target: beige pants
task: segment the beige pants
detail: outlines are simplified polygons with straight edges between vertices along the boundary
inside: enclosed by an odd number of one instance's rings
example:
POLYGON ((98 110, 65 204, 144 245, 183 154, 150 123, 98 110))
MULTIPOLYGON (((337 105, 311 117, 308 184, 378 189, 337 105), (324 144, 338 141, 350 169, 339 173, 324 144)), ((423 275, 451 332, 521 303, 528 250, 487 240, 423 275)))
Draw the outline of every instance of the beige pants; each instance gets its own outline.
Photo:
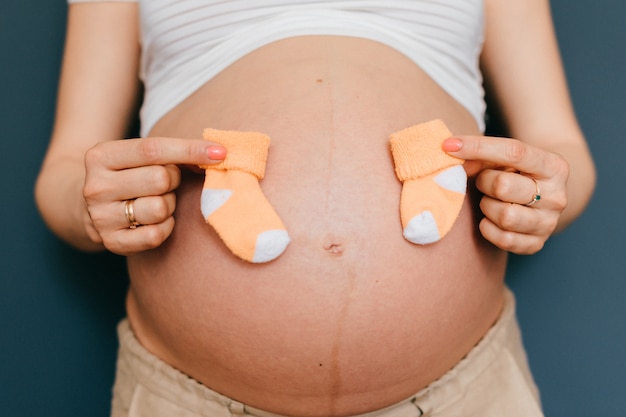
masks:
MULTIPOLYGON (((461 361, 441 378, 408 399, 384 409, 361 415, 363 417, 416 417, 423 416, 530 417, 543 416, 537 390, 529 370, 515 315, 514 296, 507 290, 506 303, 502 315, 477 346, 461 361)), ((119 326, 120 347, 114 391, 112 417, 227 417, 236 416, 281 417, 275 414, 253 408, 219 394, 197 382, 163 362, 143 348, 135 338, 126 319, 119 326)))

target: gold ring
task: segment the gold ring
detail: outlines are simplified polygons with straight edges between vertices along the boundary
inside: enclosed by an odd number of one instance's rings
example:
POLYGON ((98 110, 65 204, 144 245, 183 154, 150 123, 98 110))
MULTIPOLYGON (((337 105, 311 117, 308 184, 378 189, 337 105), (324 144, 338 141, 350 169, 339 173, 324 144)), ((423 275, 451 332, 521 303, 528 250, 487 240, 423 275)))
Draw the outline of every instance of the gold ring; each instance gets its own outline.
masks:
POLYGON ((533 178, 531 177, 527 177, 534 181, 536 190, 532 197, 532 199, 527 203, 523 205, 530 207, 531 206, 541 199, 541 193, 540 188, 537 181, 533 178))
POLYGON ((136 200, 126 200, 125 203, 125 215, 127 220, 129 224, 129 229, 134 229, 141 225, 140 223, 136 221, 134 214, 134 201, 136 200))

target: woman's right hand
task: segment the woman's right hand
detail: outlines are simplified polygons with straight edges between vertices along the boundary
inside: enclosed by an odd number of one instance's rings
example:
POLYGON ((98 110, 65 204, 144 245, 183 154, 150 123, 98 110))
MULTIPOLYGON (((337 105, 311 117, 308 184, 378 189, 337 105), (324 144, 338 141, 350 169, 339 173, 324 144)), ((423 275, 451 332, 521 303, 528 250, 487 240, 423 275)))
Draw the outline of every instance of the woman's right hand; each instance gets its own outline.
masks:
POLYGON ((88 235, 93 242, 103 244, 105 248, 114 253, 127 256, 142 251, 158 247, 171 235, 174 225, 173 213, 176 205, 176 197, 174 191, 180 184, 181 176, 179 165, 197 166, 218 163, 226 157, 226 149, 220 145, 199 139, 157 138, 142 138, 102 142, 89 149, 85 155, 86 176, 83 193, 90 219, 86 226, 88 235), (130 207, 135 220, 140 226, 132 229, 128 216, 130 207))

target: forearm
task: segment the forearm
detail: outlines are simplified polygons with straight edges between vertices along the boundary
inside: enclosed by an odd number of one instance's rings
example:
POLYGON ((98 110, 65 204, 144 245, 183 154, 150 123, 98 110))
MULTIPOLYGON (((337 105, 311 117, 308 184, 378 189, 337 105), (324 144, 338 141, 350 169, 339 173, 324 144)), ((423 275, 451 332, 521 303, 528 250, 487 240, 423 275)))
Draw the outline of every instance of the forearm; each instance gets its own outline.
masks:
MULTIPOLYGON (((481 61, 485 74, 486 84, 490 87, 502 113, 509 135, 530 145, 562 156, 569 166, 569 177, 565 192, 567 196, 567 206, 561 214, 556 230, 562 230, 574 221, 584 210, 593 192, 595 181, 595 168, 583 134, 578 124, 571 101, 551 17, 549 0, 524 1, 506 0, 487 0, 486 5, 486 41, 481 61)), ((547 198, 550 189, 541 190, 547 198)), ((558 170, 563 169, 559 163, 558 170)))
POLYGON ((43 219, 51 230, 62 239, 78 249, 86 251, 98 251, 104 249, 92 224, 85 203, 82 192, 84 184, 85 174, 84 162, 67 158, 58 158, 52 161, 46 161, 36 182, 35 193, 36 202, 43 219))
POLYGON ((36 184, 35 196, 41 215, 53 232, 77 248, 92 251, 104 248, 89 216, 83 194, 86 173, 85 158, 86 151, 100 142, 116 140, 124 137, 130 120, 135 111, 139 86, 137 77, 139 62, 138 6, 134 3, 91 2, 74 4, 69 7, 68 27, 54 127, 50 144, 36 184))

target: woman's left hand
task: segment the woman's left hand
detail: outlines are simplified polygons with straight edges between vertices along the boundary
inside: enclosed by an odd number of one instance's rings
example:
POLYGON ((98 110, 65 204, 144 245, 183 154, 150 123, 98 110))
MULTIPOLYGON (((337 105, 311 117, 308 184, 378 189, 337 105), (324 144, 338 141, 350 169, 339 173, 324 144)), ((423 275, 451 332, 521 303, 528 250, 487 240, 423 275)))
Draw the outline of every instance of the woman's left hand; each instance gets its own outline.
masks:
POLYGON ((475 136, 456 136, 443 142, 443 150, 451 155, 466 160, 464 167, 470 177, 474 175, 477 189, 484 194, 480 202, 480 208, 485 216, 479 224, 480 234, 499 248, 518 254, 532 254, 538 252, 557 227, 560 217, 567 204, 567 182, 569 174, 569 166, 566 160, 559 155, 524 143, 519 140, 495 137, 475 136))

